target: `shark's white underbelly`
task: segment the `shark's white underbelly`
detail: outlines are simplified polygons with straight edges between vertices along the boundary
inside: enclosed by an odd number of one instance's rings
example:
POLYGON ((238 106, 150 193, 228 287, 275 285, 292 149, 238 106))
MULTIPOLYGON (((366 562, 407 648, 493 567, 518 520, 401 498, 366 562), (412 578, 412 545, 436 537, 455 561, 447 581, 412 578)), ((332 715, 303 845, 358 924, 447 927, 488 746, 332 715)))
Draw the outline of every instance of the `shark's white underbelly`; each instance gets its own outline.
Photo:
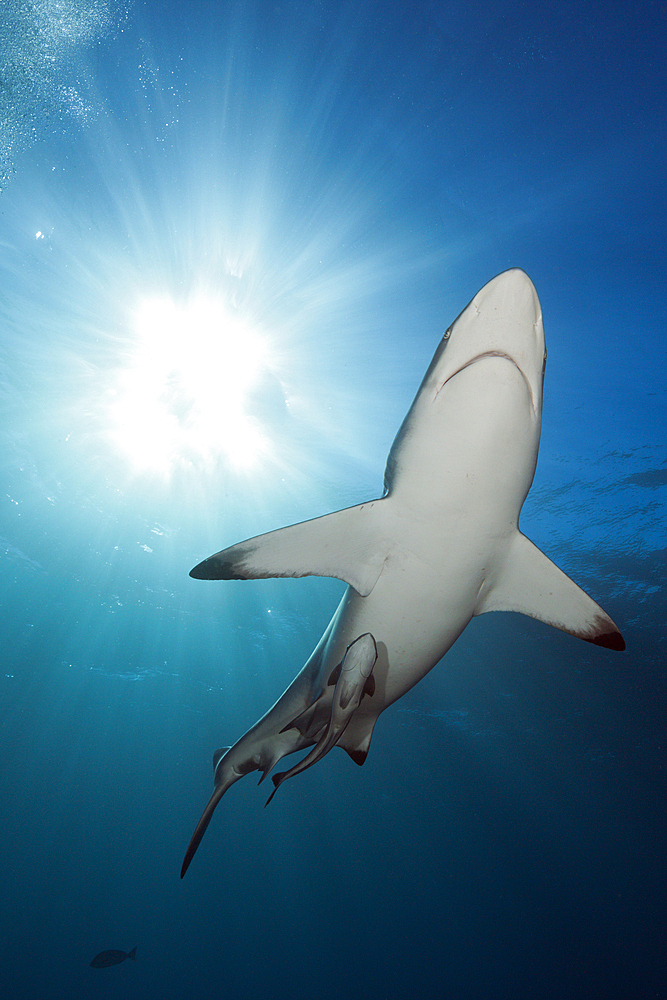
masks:
POLYGON ((374 697, 363 699, 363 713, 377 715, 408 691, 432 669, 457 639, 473 616, 479 593, 485 578, 486 566, 481 558, 453 567, 449 564, 441 572, 413 560, 401 570, 383 572, 371 594, 365 598, 348 588, 335 614, 322 663, 321 677, 326 678, 343 656, 348 645, 361 635, 369 631, 376 639, 378 658, 374 671, 376 686, 374 697))

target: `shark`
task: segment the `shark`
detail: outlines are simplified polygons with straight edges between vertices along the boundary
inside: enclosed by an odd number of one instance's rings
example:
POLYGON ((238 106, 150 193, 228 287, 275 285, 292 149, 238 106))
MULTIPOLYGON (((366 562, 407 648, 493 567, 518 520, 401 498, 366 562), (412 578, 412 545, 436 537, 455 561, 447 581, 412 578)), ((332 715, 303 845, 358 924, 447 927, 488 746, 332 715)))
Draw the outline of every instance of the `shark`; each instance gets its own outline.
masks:
POLYGON ((289 770, 274 775, 272 797, 284 781, 318 762, 337 745, 358 765, 365 763, 377 718, 435 667, 475 616, 494 611, 520 612, 588 642, 619 652, 626 647, 621 632, 606 612, 521 532, 518 519, 535 474, 540 439, 546 351, 542 312, 536 289, 525 271, 515 267, 496 276, 480 290, 445 332, 391 447, 380 498, 241 541, 205 559, 189 572, 198 580, 253 580, 274 577, 328 576, 343 580, 348 586, 330 622, 305 665, 271 709, 232 745, 214 752, 214 789, 187 848, 180 876, 184 876, 224 793, 245 774, 261 771, 260 784, 283 757, 310 747, 314 748, 289 770))

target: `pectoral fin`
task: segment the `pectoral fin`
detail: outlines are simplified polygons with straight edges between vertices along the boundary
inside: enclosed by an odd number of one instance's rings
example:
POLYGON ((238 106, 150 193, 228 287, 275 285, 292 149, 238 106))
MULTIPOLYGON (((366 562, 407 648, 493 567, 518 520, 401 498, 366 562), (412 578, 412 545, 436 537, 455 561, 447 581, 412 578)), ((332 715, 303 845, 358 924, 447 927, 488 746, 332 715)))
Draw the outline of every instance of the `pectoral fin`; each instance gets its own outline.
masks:
POLYGON ((382 499, 373 501, 254 537, 225 549, 207 558, 190 571, 190 576, 197 579, 223 580, 258 579, 277 577, 327 576, 343 580, 364 597, 370 594, 382 570, 388 549, 383 530, 383 507, 389 500, 382 499))
POLYGON ((625 650, 625 643, 616 625, 596 602, 592 599, 522 534, 517 531, 501 575, 475 609, 476 615, 491 611, 517 611, 537 619, 584 640, 614 650, 625 650))

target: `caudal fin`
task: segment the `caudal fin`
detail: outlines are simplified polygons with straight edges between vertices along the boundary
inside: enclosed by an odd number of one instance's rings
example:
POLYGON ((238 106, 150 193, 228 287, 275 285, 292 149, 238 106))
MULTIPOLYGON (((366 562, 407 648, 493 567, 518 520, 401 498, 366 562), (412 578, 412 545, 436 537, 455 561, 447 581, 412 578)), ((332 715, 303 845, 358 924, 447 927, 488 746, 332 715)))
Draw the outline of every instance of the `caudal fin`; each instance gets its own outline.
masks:
POLYGON ((181 879, 183 878, 196 852, 210 822, 216 807, 227 787, 222 785, 217 787, 208 802, 191 839, 182 865, 181 874, 181 879))

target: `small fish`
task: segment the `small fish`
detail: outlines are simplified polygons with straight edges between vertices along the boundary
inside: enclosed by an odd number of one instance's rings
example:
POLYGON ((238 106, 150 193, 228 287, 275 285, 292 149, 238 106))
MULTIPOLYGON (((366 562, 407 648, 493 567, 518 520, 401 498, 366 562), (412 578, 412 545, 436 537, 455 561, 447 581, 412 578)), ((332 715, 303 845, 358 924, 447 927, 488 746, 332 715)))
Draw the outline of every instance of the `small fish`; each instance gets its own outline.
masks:
POLYGON ((91 961, 90 966, 94 968, 106 968, 120 963, 127 959, 131 959, 136 961, 136 946, 129 953, 119 950, 108 950, 100 953, 91 961))

